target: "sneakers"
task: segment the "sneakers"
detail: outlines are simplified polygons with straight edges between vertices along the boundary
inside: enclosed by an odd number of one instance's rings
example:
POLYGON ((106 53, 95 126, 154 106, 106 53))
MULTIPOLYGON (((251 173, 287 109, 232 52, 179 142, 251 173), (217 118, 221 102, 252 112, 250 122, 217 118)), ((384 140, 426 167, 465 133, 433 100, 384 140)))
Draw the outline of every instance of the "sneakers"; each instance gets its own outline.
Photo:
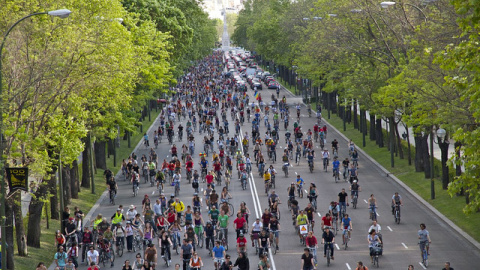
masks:
POLYGON ((254 242, 252 242, 252 247, 254 247, 254 242))
POLYGON ((166 256, 162 255, 160 256, 163 258, 166 256))
POLYGON ((276 248, 277 252, 279 249, 278 245, 276 248))

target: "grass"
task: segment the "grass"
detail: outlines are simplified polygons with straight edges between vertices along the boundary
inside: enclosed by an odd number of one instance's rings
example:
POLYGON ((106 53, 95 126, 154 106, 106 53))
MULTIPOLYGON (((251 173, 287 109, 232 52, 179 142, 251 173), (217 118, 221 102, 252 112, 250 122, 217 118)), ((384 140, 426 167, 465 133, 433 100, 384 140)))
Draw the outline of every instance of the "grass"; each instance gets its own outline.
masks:
MULTIPOLYGON (((41 248, 36 248, 28 247, 28 257, 20 257, 16 251, 16 241, 14 246, 15 254, 14 259, 15 269, 24 270, 34 269, 39 262, 44 262, 47 267, 51 264, 56 250, 54 244, 54 238, 55 232, 59 227, 60 225, 58 220, 49 220, 49 229, 46 228, 46 219, 44 215, 41 221, 41 248)), ((97 169, 95 176, 95 187, 96 193, 92 194, 90 189, 82 188, 79 194, 79 199, 73 199, 69 207, 73 210, 74 206, 78 206, 86 214, 92 207, 100 197, 105 188, 105 184, 103 176, 103 170, 97 169)), ((117 166, 113 167, 113 156, 107 159, 107 168, 115 168, 111 170, 115 172, 119 170, 121 166, 121 162, 123 158, 127 158, 131 153, 136 145, 143 137, 143 133, 141 133, 139 128, 135 134, 131 138, 131 146, 129 149, 127 140, 120 140, 120 148, 117 148, 117 166)), ((160 112, 158 109, 158 112, 152 111, 151 114, 151 121, 148 121, 148 116, 142 123, 144 132, 149 128, 160 112)), ((25 227, 28 217, 28 215, 25 219, 25 227)), ((80 171, 81 171, 81 166, 79 165, 80 171)), ((81 172, 80 173, 80 180, 81 178, 81 172)))
MULTIPOLYGON (((447 191, 442 189, 442 183, 440 177, 435 176, 435 190, 436 198, 431 200, 430 186, 431 184, 430 179, 426 179, 423 172, 415 172, 415 168, 412 160, 412 165, 408 165, 407 154, 405 152, 405 160, 395 157, 394 162, 394 168, 391 167, 390 160, 390 153, 386 147, 382 148, 378 147, 374 141, 370 141, 367 134, 366 141, 366 147, 361 147, 364 151, 403 182, 411 188, 424 199, 458 226, 476 240, 480 241, 480 213, 475 213, 467 216, 462 212, 465 205, 465 196, 458 196, 450 197, 447 191)), ((347 123, 346 127, 346 131, 343 131, 343 120, 335 114, 331 114, 331 118, 326 120, 332 125, 344 134, 348 138, 353 140, 358 145, 362 145, 362 134, 353 127, 353 120, 351 124, 347 123)), ((436 163, 440 164, 437 159, 436 163)))

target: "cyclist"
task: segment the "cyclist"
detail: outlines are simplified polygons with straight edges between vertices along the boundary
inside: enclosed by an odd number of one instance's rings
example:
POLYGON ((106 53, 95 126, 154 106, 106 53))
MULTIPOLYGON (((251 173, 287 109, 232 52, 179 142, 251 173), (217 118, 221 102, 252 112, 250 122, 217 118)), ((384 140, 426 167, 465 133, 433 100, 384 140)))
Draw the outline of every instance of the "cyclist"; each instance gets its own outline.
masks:
POLYGON ((313 256, 316 257, 317 253, 316 254, 318 246, 317 238, 314 236, 313 231, 309 231, 307 236, 306 239, 306 244, 307 248, 311 249, 312 253, 313 256))
POLYGON ((301 258, 302 260, 302 270, 311 270, 316 269, 316 265, 314 261, 314 257, 311 253, 310 255, 310 249, 308 248, 304 248, 304 253, 301 258))
POLYGON ((219 230, 219 239, 225 238, 226 241, 228 241, 228 232, 229 216, 223 211, 225 210, 221 210, 220 213, 220 215, 218 217, 218 222, 216 225, 219 230))
POLYGON ((305 215, 304 210, 300 210, 298 215, 296 219, 296 226, 298 230, 298 234, 300 238, 301 241, 302 239, 302 235, 300 231, 300 227, 299 226, 303 225, 307 225, 308 223, 308 218, 306 214, 305 215))
POLYGON ((314 150, 309 149, 307 153, 307 159, 309 167, 311 165, 313 167, 315 155, 314 150))
POLYGON ((299 193, 300 197, 303 197, 303 191, 302 189, 304 184, 304 180, 299 176, 301 175, 297 175, 296 184, 297 188, 301 191, 299 193))
POLYGON ((370 251, 371 262, 373 263, 373 253, 374 247, 382 243, 377 235, 375 230, 371 230, 369 233, 368 238, 369 247, 370 251))
POLYGON ((318 195, 318 191, 315 184, 313 183, 311 183, 309 188, 309 192, 307 197, 308 197, 310 203, 312 203, 312 200, 315 198, 316 199, 318 195))
POLYGON ((125 216, 121 213, 122 209, 121 208, 117 208, 117 211, 113 214, 111 218, 112 224, 111 228, 113 228, 117 225, 115 224, 120 224, 120 226, 125 219, 125 216))
POLYGON ((279 197, 275 192, 275 190, 272 190, 270 195, 268 196, 268 200, 269 208, 272 208, 272 206, 275 202, 279 201, 279 197))
POLYGON ((331 259, 334 260, 334 252, 333 243, 335 242, 335 238, 334 233, 330 231, 330 227, 326 226, 322 236, 322 243, 324 246, 324 257, 326 257, 326 252, 327 248, 329 248, 331 253, 331 259))
POLYGON ((329 159, 330 159, 330 155, 328 149, 324 149, 322 153, 322 157, 324 166, 328 167, 329 159))
POLYGON ((344 235, 346 229, 348 233, 348 237, 350 240, 351 236, 352 224, 351 219, 348 214, 345 214, 343 218, 342 219, 342 223, 341 221, 343 231, 342 240, 343 240, 343 244, 345 244, 345 240, 344 235))
POLYGON ((268 226, 268 230, 270 233, 270 241, 272 240, 273 236, 273 234, 275 234, 276 240, 276 249, 279 250, 279 237, 280 225, 278 220, 276 216, 274 214, 271 218, 271 219, 268 226))
POLYGON ((243 231, 247 222, 243 215, 242 216, 242 212, 238 212, 237 214, 237 218, 234 220, 233 225, 234 229, 236 230, 237 238, 241 235, 239 234, 243 234, 243 231))
POLYGON ((353 182, 353 180, 357 180, 358 182, 358 168, 353 165, 355 164, 351 164, 351 166, 349 170, 349 181, 351 185, 353 182))
POLYGON ((237 239, 237 251, 238 253, 243 252, 247 253, 247 242, 246 238, 245 238, 243 233, 240 233, 238 238, 237 239))
POLYGON ((374 194, 371 194, 370 199, 369 197, 368 201, 370 212, 371 216, 372 215, 377 206, 376 199, 374 196, 374 194))
POLYGON ((337 153, 338 155, 338 141, 335 139, 334 139, 331 144, 332 144, 332 151, 337 153))
POLYGON ((268 190, 268 185, 270 185, 271 175, 269 171, 270 170, 266 170, 264 173, 263 177, 264 177, 265 192, 266 191, 268 190))
POLYGON ((345 188, 342 188, 341 192, 338 195, 338 203, 339 201, 340 208, 343 212, 344 215, 346 211, 346 207, 350 205, 349 204, 347 201, 348 194, 346 193, 345 188))
POLYGON ((381 233, 381 227, 377 222, 375 219, 372 223, 372 224, 368 230, 369 233, 372 229, 375 230, 377 235, 382 243, 383 243, 383 241, 381 233))
POLYGON ((314 217, 315 210, 311 203, 310 202, 304 210, 305 214, 306 213, 308 219, 308 223, 311 225, 311 229, 313 232, 314 224, 315 224, 314 217))
POLYGON ((401 194, 400 196, 398 192, 394 192, 396 193, 392 196, 392 215, 394 215, 395 206, 397 206, 397 204, 400 210, 400 206, 404 206, 403 205, 401 194))
POLYGON ((331 214, 327 212, 325 216, 320 220, 322 220, 321 227, 323 231, 325 227, 330 227, 332 226, 332 222, 333 220, 331 214))
POLYGON ((217 208, 215 204, 213 204, 212 203, 211 208, 208 212, 209 217, 213 224, 216 225, 218 222, 218 218, 220 214, 220 212, 217 208))
POLYGON ((149 138, 147 134, 148 133, 144 133, 144 137, 143 135, 144 139, 144 143, 148 148, 149 144, 149 138))
POLYGON ((180 220, 184 210, 185 210, 185 206, 183 202, 178 198, 175 198, 175 201, 170 205, 174 207, 175 211, 177 214, 177 219, 179 219, 180 220))
POLYGON ((349 164, 350 162, 348 158, 344 158, 346 159, 342 161, 343 169, 344 169, 343 172, 343 178, 346 179, 349 174, 349 164))
POLYGON ((207 221, 206 225, 204 229, 204 236, 206 244, 206 248, 208 249, 213 248, 215 236, 216 236, 216 233, 211 221, 207 221))
POLYGON ((113 258, 111 255, 111 242, 103 237, 104 236, 100 234, 98 237, 97 244, 100 250, 99 257, 101 257, 103 253, 105 253, 107 258, 108 259, 109 259, 111 263, 111 267, 115 266, 114 265, 113 258))
POLYGON ((338 158, 334 157, 334 161, 332 162, 333 172, 333 176, 334 178, 337 173, 339 176, 339 170, 340 162, 336 159, 338 158))
POLYGON ((254 240, 257 241, 258 246, 260 247, 259 243, 258 242, 258 237, 263 228, 263 224, 260 220, 260 218, 257 218, 255 222, 252 224, 251 229, 251 235, 252 247, 256 246, 255 245, 254 240))
POLYGON ((340 207, 336 202, 332 201, 330 204, 329 208, 329 212, 333 219, 334 218, 335 218, 336 228, 338 228, 338 215, 340 211, 340 207))
POLYGON ((420 230, 418 230, 418 238, 420 242, 420 246, 421 256, 423 259, 423 249, 425 246, 428 256, 429 254, 429 245, 431 242, 431 241, 428 230, 426 230, 426 225, 423 223, 421 223, 420 226, 420 230))
POLYGON ((292 182, 290 187, 287 190, 287 191, 289 198, 289 202, 292 202, 295 198, 295 190, 296 192, 295 184, 296 183, 292 182))
POLYGON ((117 225, 116 223, 116 228, 114 229, 113 234, 116 244, 117 248, 121 245, 125 246, 124 240, 126 235, 125 228, 121 225, 123 224, 118 223, 117 225))
POLYGON ((350 187, 351 195, 351 203, 353 203, 353 199, 355 195, 356 195, 358 199, 358 192, 361 191, 360 185, 358 185, 358 181, 356 180, 355 179, 350 187))
POLYGON ((265 270, 270 269, 270 263, 267 255, 263 254, 260 255, 260 260, 258 264, 258 269, 261 270, 265 270))

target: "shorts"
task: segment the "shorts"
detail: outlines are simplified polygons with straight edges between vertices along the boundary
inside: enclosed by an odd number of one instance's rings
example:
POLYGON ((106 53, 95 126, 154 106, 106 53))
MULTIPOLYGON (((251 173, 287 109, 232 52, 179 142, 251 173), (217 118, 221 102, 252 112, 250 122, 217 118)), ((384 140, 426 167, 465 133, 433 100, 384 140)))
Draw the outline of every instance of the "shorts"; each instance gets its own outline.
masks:
POLYGON ((223 263, 224 259, 223 257, 219 258, 215 257, 214 260, 214 262, 219 263, 223 263))

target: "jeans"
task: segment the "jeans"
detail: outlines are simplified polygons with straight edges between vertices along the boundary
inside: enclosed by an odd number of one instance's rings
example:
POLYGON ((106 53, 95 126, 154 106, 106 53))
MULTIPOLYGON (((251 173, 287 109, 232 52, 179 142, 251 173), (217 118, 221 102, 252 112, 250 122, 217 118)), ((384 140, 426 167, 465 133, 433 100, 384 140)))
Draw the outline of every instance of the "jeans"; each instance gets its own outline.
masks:
POLYGON ((161 255, 164 256, 166 251, 168 253, 167 258, 169 260, 171 260, 171 257, 170 246, 163 246, 162 244, 161 251, 161 255))
POLYGON ((191 256, 191 254, 183 254, 183 270, 187 270, 187 266, 189 263, 191 256))
POLYGON ((324 255, 326 255, 327 247, 329 247, 331 252, 331 255, 333 258, 334 254, 334 250, 333 243, 329 243, 331 244, 324 244, 324 255))

